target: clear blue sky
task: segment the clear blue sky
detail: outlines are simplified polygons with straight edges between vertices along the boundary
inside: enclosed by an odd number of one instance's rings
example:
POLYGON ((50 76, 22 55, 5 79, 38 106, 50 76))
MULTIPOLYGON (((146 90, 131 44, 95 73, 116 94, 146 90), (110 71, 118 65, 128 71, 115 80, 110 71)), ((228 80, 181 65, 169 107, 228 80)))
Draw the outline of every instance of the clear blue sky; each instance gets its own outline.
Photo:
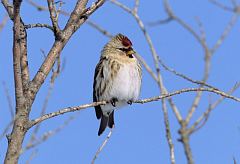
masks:
MULTIPOLYGON (((169 151, 165 136, 165 130, 163 122, 163 115, 160 102, 154 102, 141 105, 135 104, 115 112, 115 121, 116 127, 110 141, 99 156, 96 162, 100 164, 111 163, 169 163, 169 151)), ((66 61, 64 70, 56 80, 53 93, 46 112, 52 112, 65 107, 81 105, 92 101, 92 85, 95 66, 99 59, 100 51, 108 39, 96 30, 85 24, 76 32, 62 52, 61 59, 66 61)), ((47 163, 69 163, 74 164, 89 163, 98 148, 108 133, 108 129, 100 138, 97 134, 99 124, 92 107, 83 111, 67 114, 44 122, 41 126, 39 135, 58 127, 70 116, 78 116, 66 128, 37 147, 38 152, 32 163, 36 164, 47 163)), ((207 164, 220 163, 224 164, 233 163, 233 156, 240 163, 240 115, 239 104, 231 100, 226 100, 213 111, 206 125, 199 131, 191 136, 190 142, 195 162, 207 164)), ((153 27, 146 27, 160 56, 168 66, 197 80, 202 78, 204 58, 202 49, 193 37, 175 22, 164 25, 153 27)), ((232 13, 224 11, 211 4, 206 0, 197 0, 193 2, 189 0, 179 2, 171 0, 171 5, 176 14, 183 19, 198 32, 198 27, 194 17, 199 17, 203 24, 207 35, 207 43, 213 46, 231 18, 232 13)), ((212 60, 212 64, 208 83, 224 91, 228 90, 239 80, 240 42, 239 32, 240 26, 238 22, 212 60)), ((134 19, 121 9, 108 2, 91 16, 90 20, 94 21, 113 34, 122 33, 128 36, 132 41, 134 47, 149 64, 154 69, 154 65, 148 46, 134 19)), ((33 77, 44 58, 40 49, 48 52, 54 41, 53 33, 46 29, 29 29, 28 34, 28 52, 31 77, 33 77)), ((14 103, 14 90, 12 60, 12 22, 10 20, 0 34, 0 82, 5 81, 9 90, 11 97, 14 103)), ((161 1, 145 1, 140 1, 139 14, 144 23, 155 21, 166 17, 161 1)), ((51 24, 48 12, 39 12, 33 7, 24 1, 22 7, 22 17, 25 24, 36 23, 46 23, 51 24)), ((176 140, 180 137, 178 133, 179 126, 172 111, 168 107, 171 130, 175 147, 176 163, 186 163, 182 144, 176 140)), ((182 88, 193 87, 194 85, 164 71, 163 75, 164 83, 169 91, 174 91, 182 88)), ((145 98, 159 95, 158 87, 144 69, 141 98, 145 98)), ((0 90, 0 133, 10 120, 10 115, 2 84, 0 90)), ((33 106, 31 114, 32 119, 38 117, 44 102, 50 78, 48 77, 45 84, 40 91, 33 106)), ((182 114, 185 116, 196 93, 186 93, 173 98, 182 114)), ((209 99, 213 102, 219 97, 205 92, 199 107, 192 120, 197 118, 208 108, 209 99)), ((0 161, 3 161, 6 151, 7 141, 4 137, 0 142, 0 161)), ((71 0, 66 2, 62 9, 70 12, 74 4, 71 0)), ((24 153, 20 159, 20 163, 25 163, 28 159, 33 150, 24 153)), ((130 7, 134 5, 134 0, 122 0, 123 3, 130 7)), ((5 12, 4 8, 0 4, 0 19, 4 17, 5 12)), ((60 15, 60 24, 62 28, 67 18, 60 15)), ((229 0, 221 0, 225 5, 232 6, 229 0)), ((26 136, 24 144, 25 146, 30 136, 26 136)), ((240 97, 240 90, 233 94, 240 97)))

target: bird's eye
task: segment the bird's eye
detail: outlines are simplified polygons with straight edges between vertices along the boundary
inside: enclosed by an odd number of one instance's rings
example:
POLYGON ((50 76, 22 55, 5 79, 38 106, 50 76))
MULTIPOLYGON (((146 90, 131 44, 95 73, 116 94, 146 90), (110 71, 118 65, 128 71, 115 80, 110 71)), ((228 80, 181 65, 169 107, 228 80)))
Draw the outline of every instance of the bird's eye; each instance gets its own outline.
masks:
POLYGON ((129 49, 127 48, 117 48, 120 50, 124 52, 128 52, 129 49))

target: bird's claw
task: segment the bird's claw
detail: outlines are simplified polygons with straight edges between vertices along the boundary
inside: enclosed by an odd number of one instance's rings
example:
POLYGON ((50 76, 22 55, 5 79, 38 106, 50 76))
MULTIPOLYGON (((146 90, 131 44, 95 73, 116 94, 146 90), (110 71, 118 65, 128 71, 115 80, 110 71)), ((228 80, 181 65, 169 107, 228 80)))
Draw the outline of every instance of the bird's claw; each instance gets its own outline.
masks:
POLYGON ((128 103, 126 104, 132 105, 132 102, 134 101, 130 100, 126 102, 128 103))
POLYGON ((116 102, 119 101, 115 98, 114 98, 113 99, 112 98, 110 102, 114 108, 115 106, 116 108, 116 102))

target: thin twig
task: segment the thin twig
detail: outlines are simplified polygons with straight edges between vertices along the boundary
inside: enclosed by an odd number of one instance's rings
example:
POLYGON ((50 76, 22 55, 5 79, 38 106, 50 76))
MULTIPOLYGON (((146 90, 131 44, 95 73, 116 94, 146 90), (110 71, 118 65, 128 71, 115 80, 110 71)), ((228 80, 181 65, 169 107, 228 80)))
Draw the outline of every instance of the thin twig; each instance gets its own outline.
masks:
MULTIPOLYGON (((223 96, 221 97, 212 104, 208 106, 210 107, 199 117, 189 129, 189 132, 190 134, 195 132, 196 131, 200 129, 204 126, 208 119, 210 114, 212 111, 213 110, 226 98, 223 96)), ((231 89, 231 90, 227 92, 230 95, 240 87, 240 83, 238 83, 232 88, 231 89)))
MULTIPOLYGON (((60 72, 61 69, 59 68, 61 67, 60 62, 60 56, 57 61, 57 69, 52 68, 52 74, 48 90, 47 94, 44 101, 43 106, 41 111, 40 116, 43 116, 46 112, 50 97, 51 97, 53 90, 55 82, 55 79, 59 76, 60 72)), ((40 125, 42 124, 37 124, 39 125, 36 125, 32 133, 29 141, 26 147, 29 145, 33 145, 31 144, 36 140, 36 136, 40 128, 40 125)), ((46 57, 45 51, 41 49, 41 51, 44 57, 46 57)))
MULTIPOLYGON (((177 90, 177 91, 166 94, 159 96, 149 98, 135 101, 134 103, 140 103, 142 104, 154 101, 158 101, 162 99, 170 97, 184 93, 191 92, 199 92, 197 91, 211 92, 229 99, 233 100, 237 102, 240 102, 240 98, 232 96, 224 92, 210 88, 184 88, 186 89, 177 90)), ((31 121, 30 122, 28 126, 28 128, 30 128, 35 125, 41 122, 56 116, 64 114, 70 112, 78 111, 84 109, 100 105, 105 105, 109 102, 103 101, 99 102, 95 102, 78 106, 64 108, 55 112, 49 113, 42 116, 31 121)))
POLYGON ((206 44, 207 44, 206 41, 206 34, 203 24, 198 16, 197 18, 196 16, 196 20, 199 27, 200 33, 200 37, 202 41, 206 44))
POLYGON ((139 4, 139 0, 135 0, 135 4, 133 10, 134 13, 137 13, 138 12, 139 4))
POLYGON ((8 14, 11 19, 12 20, 13 20, 13 16, 14 14, 13 9, 13 5, 8 2, 10 1, 6 0, 1 0, 2 3, 8 14))
POLYGON ((188 140, 190 140, 189 136, 189 132, 187 128, 187 124, 185 120, 183 120, 180 125, 181 125, 181 127, 179 131, 179 133, 181 137, 180 140, 179 138, 180 143, 181 141, 184 147, 184 151, 187 159, 187 163, 190 164, 194 164, 193 156, 192 153, 191 148, 189 143, 190 141, 188 140))
MULTIPOLYGON (((88 20, 87 19, 86 24, 95 29, 104 35, 110 38, 114 36, 107 31, 101 27, 101 26, 90 20, 88 20)), ((44 6, 42 6, 36 3, 31 0, 27 0, 28 3, 32 5, 32 6, 37 8, 37 10, 42 11, 48 11, 48 8, 44 6)), ((66 16, 70 16, 70 13, 67 12, 63 10, 59 9, 58 12, 58 13, 63 15, 66 16)))
POLYGON ((53 27, 47 24, 44 24, 39 23, 35 24, 30 24, 23 26, 27 29, 32 28, 47 28, 51 30, 52 32, 54 30, 53 27))
POLYGON ((100 153, 106 145, 110 138, 112 134, 114 127, 114 125, 112 129, 111 127, 111 129, 105 140, 104 140, 102 144, 97 151, 94 156, 91 162, 91 164, 94 164, 95 162, 95 161, 100 153))
POLYGON ((167 13, 169 18, 173 19, 175 21, 179 23, 177 24, 179 24, 191 34, 192 34, 192 35, 198 42, 201 46, 206 48, 206 46, 202 39, 199 36, 190 26, 181 19, 175 15, 168 2, 168 0, 164 0, 164 4, 165 10, 167 13))
MULTIPOLYGON (((201 41, 205 44, 202 44, 202 48, 204 49, 205 53, 205 57, 204 74, 202 80, 205 84, 209 76, 210 68, 211 58, 215 52, 220 46, 222 43, 226 38, 233 27, 235 23, 237 20, 238 17, 235 13, 232 18, 230 20, 228 24, 222 34, 219 38, 216 43, 211 50, 210 50, 204 41, 204 40, 201 41), (206 46, 203 46, 204 45, 206 46)), ((198 92, 195 98, 186 118, 187 123, 188 123, 193 115, 193 114, 198 106, 199 103, 201 98, 202 94, 201 92, 198 92)), ((200 87, 204 86, 203 83, 200 87)))
POLYGON ((92 21, 88 20, 87 23, 89 25, 97 30, 104 35, 110 38, 111 38, 114 36, 111 34, 107 31, 101 27, 97 24, 92 21))
POLYGON ((208 0, 209 2, 218 7, 226 11, 230 11, 233 12, 234 10, 234 9, 225 5, 224 5, 216 0, 208 0))
POLYGON ((164 63, 162 62, 164 61, 159 60, 159 62, 163 67, 164 69, 176 75, 177 76, 182 78, 192 83, 193 83, 207 87, 212 88, 216 90, 219 90, 213 86, 206 83, 202 81, 196 80, 193 79, 183 74, 178 72, 172 68, 171 68, 164 63))
POLYGON ((78 115, 73 115, 75 116, 71 116, 66 120, 65 120, 63 124, 56 128, 52 130, 50 130, 46 132, 41 136, 38 138, 35 137, 34 140, 33 140, 27 144, 25 148, 23 149, 22 149, 21 153, 25 152, 26 151, 36 147, 37 146, 41 144, 47 140, 51 137, 55 135, 61 131, 67 126, 68 126, 70 122, 74 120, 77 116, 78 115))
MULTIPOLYGON (((206 43, 205 34, 203 33, 205 33, 203 29, 202 24, 199 23, 200 28, 201 36, 200 36, 187 24, 180 18, 175 15, 168 2, 168 0, 164 0, 164 4, 165 10, 170 18, 171 18, 175 21, 191 34, 198 42, 202 47, 205 53, 205 60, 204 73, 203 80, 201 81, 194 81, 190 79, 185 76, 179 75, 179 76, 184 78, 189 81, 191 81, 195 83, 199 83, 201 88, 207 81, 209 75, 210 65, 210 61, 211 53, 206 43), (203 84, 200 84, 201 83, 203 84)), ((199 103, 201 98, 202 93, 200 92, 198 92, 188 113, 186 120, 187 124, 190 120, 190 119, 198 106, 199 103)), ((177 74, 177 72, 174 73, 177 74)), ((173 70, 172 72, 174 72, 173 70)))
POLYGON ((226 38, 236 23, 239 17, 239 14, 234 14, 231 18, 227 25, 226 26, 223 32, 219 38, 216 42, 211 50, 211 54, 215 54, 213 53, 221 46, 223 42, 226 38))
POLYGON ((167 18, 160 20, 152 22, 149 22, 148 25, 151 26, 155 26, 169 23, 173 20, 171 17, 167 17, 167 18))
POLYGON ((54 0, 47 0, 48 4, 48 10, 50 14, 51 22, 52 20, 52 24, 54 31, 53 29, 55 36, 59 37, 58 36, 61 31, 60 28, 58 24, 58 19, 57 19, 58 17, 56 9, 54 2, 54 0))

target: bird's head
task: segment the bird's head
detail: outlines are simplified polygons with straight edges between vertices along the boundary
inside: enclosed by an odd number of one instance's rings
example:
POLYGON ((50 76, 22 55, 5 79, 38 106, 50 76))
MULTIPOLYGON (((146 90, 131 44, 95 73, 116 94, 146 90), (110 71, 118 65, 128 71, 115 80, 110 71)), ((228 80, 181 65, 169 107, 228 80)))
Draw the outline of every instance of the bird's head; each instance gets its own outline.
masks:
POLYGON ((126 56, 130 58, 134 58, 133 54, 136 53, 133 49, 132 46, 132 42, 128 39, 129 38, 121 34, 118 34, 112 38, 106 45, 104 48, 105 50, 110 51, 110 54, 123 56, 126 57, 126 56))

